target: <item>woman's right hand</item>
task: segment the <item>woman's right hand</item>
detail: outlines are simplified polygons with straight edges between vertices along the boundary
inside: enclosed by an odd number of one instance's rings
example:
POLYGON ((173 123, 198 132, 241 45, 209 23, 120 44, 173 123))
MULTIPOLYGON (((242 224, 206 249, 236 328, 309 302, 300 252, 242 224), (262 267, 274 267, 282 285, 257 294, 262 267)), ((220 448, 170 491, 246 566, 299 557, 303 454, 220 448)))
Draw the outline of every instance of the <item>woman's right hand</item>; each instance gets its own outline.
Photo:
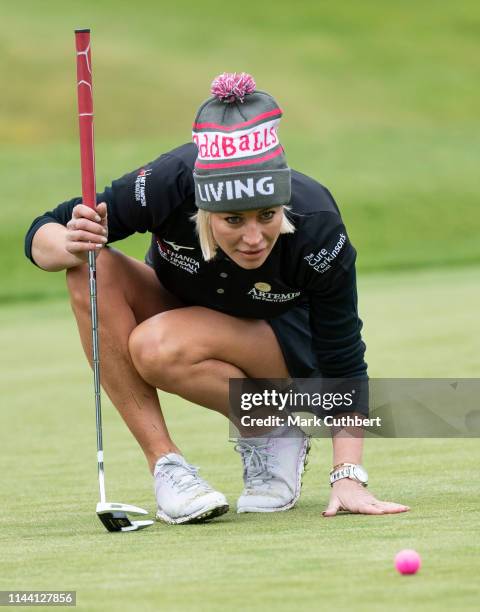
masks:
POLYGON ((108 242, 107 206, 104 201, 96 206, 95 210, 83 204, 79 204, 73 208, 71 220, 67 224, 66 243, 65 247, 68 252, 84 261, 88 261, 88 252, 93 250, 97 252, 108 242))

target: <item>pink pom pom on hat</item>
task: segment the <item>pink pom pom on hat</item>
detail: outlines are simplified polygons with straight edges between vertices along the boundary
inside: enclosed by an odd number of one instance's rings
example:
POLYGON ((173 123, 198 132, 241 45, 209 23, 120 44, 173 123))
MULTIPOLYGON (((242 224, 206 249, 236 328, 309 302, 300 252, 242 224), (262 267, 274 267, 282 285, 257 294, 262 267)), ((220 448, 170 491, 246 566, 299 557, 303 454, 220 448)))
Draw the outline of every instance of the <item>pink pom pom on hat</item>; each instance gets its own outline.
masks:
POLYGON ((211 93, 223 102, 230 103, 239 100, 242 104, 246 95, 251 94, 255 91, 256 85, 255 81, 250 74, 243 72, 239 74, 235 73, 227 73, 225 72, 214 79, 211 85, 211 93))
POLYGON ((255 81, 250 74, 243 73, 224 73, 215 78, 211 85, 211 97, 201 105, 194 120, 192 136, 198 152, 193 174, 195 185, 195 201, 198 208, 213 212, 255 209, 288 204, 291 197, 291 175, 278 134, 278 128, 283 112, 271 95, 257 89, 255 81))

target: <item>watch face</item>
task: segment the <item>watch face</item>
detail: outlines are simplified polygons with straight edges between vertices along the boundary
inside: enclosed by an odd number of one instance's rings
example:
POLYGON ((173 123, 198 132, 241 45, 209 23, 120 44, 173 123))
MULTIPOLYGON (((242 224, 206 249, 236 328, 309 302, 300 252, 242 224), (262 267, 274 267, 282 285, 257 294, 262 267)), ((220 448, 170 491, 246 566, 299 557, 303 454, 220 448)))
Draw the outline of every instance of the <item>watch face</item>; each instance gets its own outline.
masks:
POLYGON ((355 465, 353 469, 354 476, 362 483, 367 483, 368 481, 368 475, 366 471, 362 466, 358 465, 355 465))

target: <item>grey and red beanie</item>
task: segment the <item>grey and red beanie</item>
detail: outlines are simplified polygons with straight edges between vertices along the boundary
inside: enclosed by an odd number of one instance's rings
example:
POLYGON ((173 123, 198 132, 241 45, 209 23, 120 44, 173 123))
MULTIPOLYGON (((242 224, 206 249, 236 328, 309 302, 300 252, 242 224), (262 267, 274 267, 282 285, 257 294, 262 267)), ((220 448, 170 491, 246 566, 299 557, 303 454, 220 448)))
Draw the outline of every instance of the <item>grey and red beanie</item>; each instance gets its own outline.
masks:
POLYGON ((211 87, 212 97, 203 103, 199 109, 193 126, 193 140, 199 150, 194 169, 195 197, 197 208, 213 212, 237 211, 285 205, 291 200, 291 178, 283 148, 279 141, 277 132, 282 112, 275 100, 267 93, 256 90, 256 84, 252 77, 245 73, 224 73, 214 80, 211 87))

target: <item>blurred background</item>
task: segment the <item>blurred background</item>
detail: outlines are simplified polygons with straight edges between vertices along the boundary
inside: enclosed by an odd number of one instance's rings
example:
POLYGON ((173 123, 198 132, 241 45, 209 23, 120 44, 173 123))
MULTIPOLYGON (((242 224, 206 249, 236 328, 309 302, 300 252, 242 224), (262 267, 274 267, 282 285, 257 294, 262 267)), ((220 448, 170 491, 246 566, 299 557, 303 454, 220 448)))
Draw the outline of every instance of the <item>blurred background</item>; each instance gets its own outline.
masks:
MULTIPOLYGON (((476 265, 480 264, 478 151, 479 147, 480 68, 479 63, 480 10, 477 2, 462 0, 452 3, 423 0, 414 2, 348 1, 336 5, 328 2, 247 0, 233 6, 216 0, 171 2, 146 0, 139 4, 124 0, 86 0, 79 2, 23 0, 20 4, 1 1, 0 64, 3 83, 0 105, 1 272, 0 303, 65 295, 63 274, 46 275, 29 264, 22 254, 24 233, 35 216, 80 192, 73 29, 91 27, 92 41, 98 191, 115 178, 158 156, 161 152, 189 140, 191 124, 198 106, 208 95, 212 77, 224 71, 247 71, 254 75, 258 87, 273 94, 285 110, 280 134, 291 166, 316 178, 330 189, 337 200, 358 255, 360 273, 476 265)), ((147 236, 124 241, 122 249, 143 257, 147 236)))

